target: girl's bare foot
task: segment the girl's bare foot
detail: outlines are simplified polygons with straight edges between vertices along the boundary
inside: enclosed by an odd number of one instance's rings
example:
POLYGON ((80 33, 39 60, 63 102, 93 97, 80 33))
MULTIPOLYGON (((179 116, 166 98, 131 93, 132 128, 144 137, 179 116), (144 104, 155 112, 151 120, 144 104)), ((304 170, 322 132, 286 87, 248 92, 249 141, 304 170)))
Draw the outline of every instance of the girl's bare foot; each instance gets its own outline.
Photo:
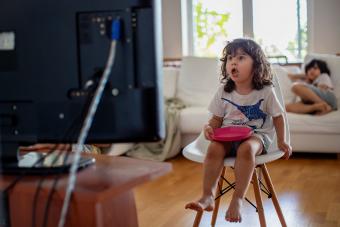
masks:
POLYGON ((332 111, 332 107, 325 102, 321 103, 318 103, 313 105, 317 105, 318 110, 316 114, 317 115, 323 115, 328 113, 332 111))
POLYGON ((188 209, 190 209, 198 211, 204 211, 202 210, 208 211, 212 211, 214 208, 214 197, 212 196, 203 196, 202 198, 195 202, 191 202, 187 204, 186 204, 185 208, 188 209))
POLYGON ((318 115, 320 113, 323 111, 324 111, 325 108, 324 103, 313 103, 315 104, 311 104, 312 111, 314 111, 314 114, 318 115))
POLYGON ((241 214, 240 211, 242 207, 243 202, 242 198, 233 197, 230 203, 228 210, 227 210, 225 219, 230 222, 241 222, 242 220, 241 214))

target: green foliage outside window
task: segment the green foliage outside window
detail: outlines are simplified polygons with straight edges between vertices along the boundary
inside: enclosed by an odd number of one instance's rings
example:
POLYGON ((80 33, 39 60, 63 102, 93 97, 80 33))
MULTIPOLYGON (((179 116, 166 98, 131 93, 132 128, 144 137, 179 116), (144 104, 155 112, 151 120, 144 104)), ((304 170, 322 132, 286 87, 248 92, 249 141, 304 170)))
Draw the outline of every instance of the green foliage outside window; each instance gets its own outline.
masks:
POLYGON ((194 47, 196 55, 207 56, 214 56, 218 55, 212 46, 218 42, 222 40, 220 39, 226 40, 228 33, 225 26, 229 19, 230 13, 221 14, 213 10, 209 10, 203 6, 202 2, 198 1, 194 8, 195 37, 194 47))
POLYGON ((305 23, 300 30, 301 44, 301 52, 299 57, 298 44, 298 34, 296 34, 296 39, 289 42, 287 48, 287 49, 293 56, 297 56, 299 58, 303 58, 307 53, 307 23, 305 23))
MULTIPOLYGON (((194 54, 197 56, 202 56, 213 57, 218 56, 222 53, 218 52, 228 38, 227 26, 231 16, 230 12, 223 13, 217 12, 209 8, 205 2, 210 0, 193 0, 193 5, 194 13, 193 17, 194 21, 194 54)), ((267 56, 273 56, 284 55, 288 57, 288 59, 298 60, 304 57, 307 51, 307 22, 304 22, 299 32, 297 31, 294 39, 288 42, 286 47, 279 47, 275 44, 266 44, 261 37, 253 37, 262 47, 267 56), (297 46, 300 38, 301 47, 297 46)), ((298 5, 300 0, 296 0, 298 5)), ((301 9, 299 6, 297 10, 301 9)))

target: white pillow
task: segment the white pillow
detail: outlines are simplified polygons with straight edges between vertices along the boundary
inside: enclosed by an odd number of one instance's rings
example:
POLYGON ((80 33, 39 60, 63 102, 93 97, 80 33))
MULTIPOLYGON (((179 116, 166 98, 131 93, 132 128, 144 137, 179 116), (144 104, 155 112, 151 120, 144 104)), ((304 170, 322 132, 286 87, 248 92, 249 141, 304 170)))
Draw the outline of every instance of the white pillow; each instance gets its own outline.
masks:
POLYGON ((179 76, 178 80, 178 84, 177 97, 181 99, 186 105, 191 106, 203 106, 207 107, 216 91, 219 85, 220 70, 219 67, 219 60, 216 58, 206 58, 187 56, 188 57, 183 57, 179 76))
POLYGON ((291 90, 292 82, 288 76, 288 72, 284 67, 277 65, 272 65, 273 72, 276 74, 283 96, 284 102, 287 103, 285 104, 294 102, 296 97, 294 93, 291 90))

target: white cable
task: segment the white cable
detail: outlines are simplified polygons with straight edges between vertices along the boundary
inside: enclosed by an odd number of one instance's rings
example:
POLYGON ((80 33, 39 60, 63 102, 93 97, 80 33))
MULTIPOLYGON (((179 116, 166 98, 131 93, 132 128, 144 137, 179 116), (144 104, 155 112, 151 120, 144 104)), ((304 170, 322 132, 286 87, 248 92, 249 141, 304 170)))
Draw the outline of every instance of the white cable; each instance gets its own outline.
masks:
POLYGON ((95 94, 91 102, 91 104, 85 120, 81 129, 80 134, 77 141, 74 157, 73 163, 72 163, 69 175, 68 186, 66 192, 59 222, 58 227, 63 227, 65 223, 66 216, 68 211, 71 195, 74 189, 76 182, 76 174, 78 167, 81 152, 87 136, 89 130, 92 124, 93 118, 95 114, 103 92, 107 81, 111 72, 112 66, 114 62, 116 49, 116 40, 112 40, 110 50, 109 57, 105 69, 95 93, 95 94))

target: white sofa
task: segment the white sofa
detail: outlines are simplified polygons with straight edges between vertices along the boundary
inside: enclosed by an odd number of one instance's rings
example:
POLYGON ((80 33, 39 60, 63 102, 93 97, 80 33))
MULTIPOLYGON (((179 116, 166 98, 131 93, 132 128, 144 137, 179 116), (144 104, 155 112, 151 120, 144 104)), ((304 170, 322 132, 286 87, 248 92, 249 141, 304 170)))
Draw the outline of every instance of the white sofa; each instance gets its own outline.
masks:
POLYGON ((218 77, 219 79, 218 59, 209 58, 183 57, 180 68, 164 68, 164 96, 167 98, 176 97, 181 99, 187 107, 181 110, 180 121, 179 125, 182 133, 182 147, 188 144, 196 138, 198 134, 202 129, 203 125, 207 123, 208 117, 208 112, 207 107, 211 99, 214 94, 219 83, 218 77))
MULTIPOLYGON (((164 68, 164 93, 165 97, 178 97, 186 104, 186 108, 181 111, 180 127, 182 134, 182 148, 194 139, 202 129, 203 125, 207 123, 208 117, 207 107, 219 84, 220 68, 219 59, 191 57, 183 57, 181 68, 164 68)), ((293 114, 289 113, 288 118, 291 136, 291 142, 294 152, 313 152, 340 153, 340 110, 321 116, 293 114)), ((329 55, 311 54, 305 57, 305 62, 313 58, 318 58, 326 61, 331 71, 331 77, 335 85, 335 90, 340 108, 340 57, 329 55)), ((273 71, 278 75, 285 100, 292 100, 294 97, 290 90, 290 81, 287 76, 287 69, 297 71, 297 69, 291 68, 284 69, 278 66, 273 66, 273 71)))

